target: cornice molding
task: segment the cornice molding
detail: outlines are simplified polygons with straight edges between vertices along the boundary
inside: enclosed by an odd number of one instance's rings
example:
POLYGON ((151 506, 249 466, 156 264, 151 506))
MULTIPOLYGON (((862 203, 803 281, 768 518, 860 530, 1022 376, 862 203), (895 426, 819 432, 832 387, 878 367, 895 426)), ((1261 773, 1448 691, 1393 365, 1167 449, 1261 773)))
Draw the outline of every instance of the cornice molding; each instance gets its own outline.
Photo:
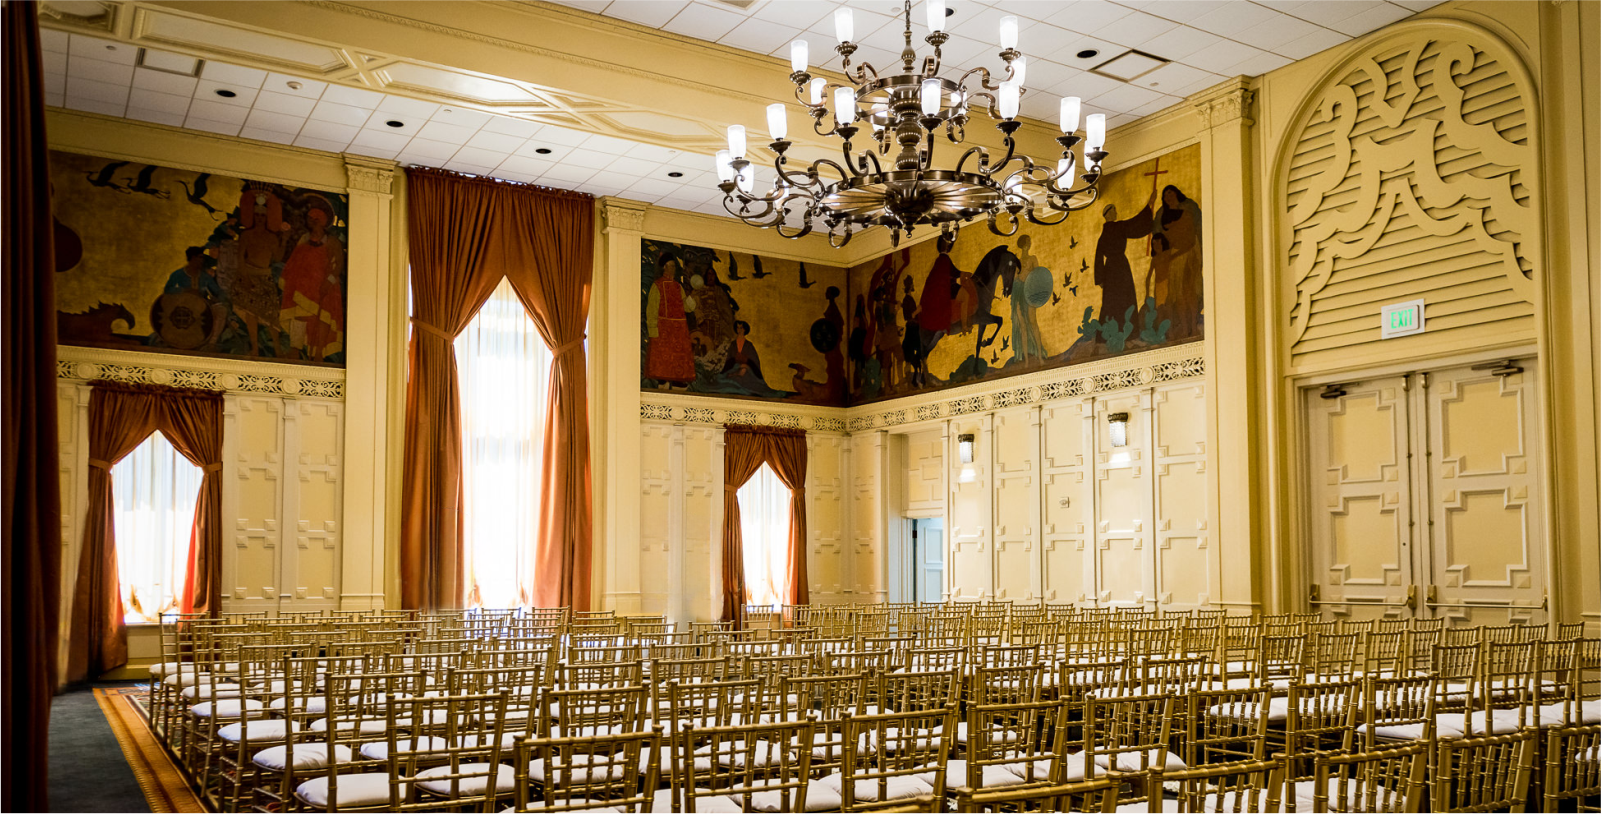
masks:
POLYGON ((343 400, 345 396, 345 373, 343 369, 219 357, 192 357, 146 352, 66 346, 58 346, 58 379, 68 381, 92 381, 97 379, 221 390, 230 393, 266 394, 293 397, 313 397, 343 400))
POLYGON ((604 197, 600 199, 603 229, 605 233, 622 232, 643 233, 646 213, 651 205, 635 201, 609 197, 604 197))
POLYGON ((374 159, 363 160, 346 155, 346 169, 350 191, 377 193, 381 195, 391 195, 394 174, 398 164, 392 161, 384 162, 374 159))
POLYGON ((1203 129, 1209 129, 1239 120, 1247 127, 1254 125, 1254 104, 1256 93, 1244 77, 1238 77, 1204 92, 1197 98, 1192 97, 1194 108, 1200 115, 1203 129))

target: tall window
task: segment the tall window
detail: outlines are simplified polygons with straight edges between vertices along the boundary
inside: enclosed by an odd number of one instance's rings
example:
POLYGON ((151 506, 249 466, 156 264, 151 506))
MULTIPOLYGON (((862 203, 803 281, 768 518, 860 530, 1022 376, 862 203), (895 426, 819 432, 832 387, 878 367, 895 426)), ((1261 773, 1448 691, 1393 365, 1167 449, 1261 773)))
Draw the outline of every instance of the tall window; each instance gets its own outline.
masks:
POLYGON ((780 605, 788 602, 788 546, 791 492, 766 463, 737 492, 740 509, 747 605, 780 605))
POLYGON ((118 571, 126 624, 159 622, 161 614, 177 611, 184 580, 202 471, 178 453, 160 432, 155 433, 115 466, 112 477, 118 571))
POLYGON ((497 608, 532 604, 533 556, 541 500, 544 433, 548 401, 548 379, 552 356, 508 281, 504 280, 462 334, 455 339, 462 407, 464 459, 464 564, 466 605, 497 608))

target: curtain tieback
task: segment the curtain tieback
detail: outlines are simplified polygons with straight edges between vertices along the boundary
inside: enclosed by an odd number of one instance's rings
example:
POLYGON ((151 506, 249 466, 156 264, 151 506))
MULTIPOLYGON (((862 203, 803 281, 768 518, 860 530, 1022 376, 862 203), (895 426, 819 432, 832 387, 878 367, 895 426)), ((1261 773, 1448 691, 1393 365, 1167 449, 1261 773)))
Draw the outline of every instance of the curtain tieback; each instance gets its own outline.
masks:
POLYGON ((581 334, 577 337, 552 349, 552 353, 554 357, 559 357, 580 348, 587 338, 587 334, 581 334))
POLYGON ((223 464, 219 462, 204 465, 201 469, 205 472, 218 472, 223 468, 223 464))
POLYGON ((112 467, 112 463, 104 460, 91 458, 86 462, 92 467, 103 469, 109 471, 112 467))
POLYGON ((454 342, 455 336, 437 327, 415 317, 409 318, 413 326, 422 331, 438 337, 448 342, 454 342))

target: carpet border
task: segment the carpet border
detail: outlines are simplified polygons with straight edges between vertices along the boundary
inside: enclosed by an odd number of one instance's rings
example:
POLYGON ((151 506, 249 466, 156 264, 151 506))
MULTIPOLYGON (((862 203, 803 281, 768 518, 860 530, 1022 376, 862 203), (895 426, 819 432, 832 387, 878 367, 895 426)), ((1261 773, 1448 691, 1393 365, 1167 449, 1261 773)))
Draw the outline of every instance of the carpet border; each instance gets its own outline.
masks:
POLYGON ((135 703, 121 691, 108 691, 103 688, 94 688, 94 694, 152 811, 160 814, 202 812, 208 811, 190 787, 184 775, 150 729, 146 718, 133 708, 135 703), (127 721, 128 717, 136 718, 136 722, 127 721))

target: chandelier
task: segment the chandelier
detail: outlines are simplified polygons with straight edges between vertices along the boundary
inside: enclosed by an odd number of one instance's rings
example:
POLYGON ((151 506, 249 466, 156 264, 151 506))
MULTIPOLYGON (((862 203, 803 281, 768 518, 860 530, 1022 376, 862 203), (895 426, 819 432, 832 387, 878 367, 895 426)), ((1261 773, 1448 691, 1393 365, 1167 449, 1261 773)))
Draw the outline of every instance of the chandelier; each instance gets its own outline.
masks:
POLYGON ((775 178, 766 194, 756 193, 756 167, 747 156, 747 129, 739 124, 728 127, 728 149, 717 152, 715 161, 726 211, 752 225, 773 228, 788 239, 804 237, 821 221, 833 246, 844 246, 856 231, 878 225, 889 228, 893 245, 925 223, 947 232, 985 216, 992 231, 1005 237, 1016 233, 1021 218, 1040 225, 1055 225, 1095 201, 1105 152, 1105 117, 1101 113, 1084 116, 1084 134, 1079 136, 1080 98, 1067 96, 1060 104, 1061 154, 1054 168, 1017 153, 1015 136, 1028 59, 1017 50, 1019 23, 1014 15, 1001 19, 999 36, 1005 75, 998 79, 981 66, 952 79, 941 76, 941 48, 945 41, 946 0, 926 0, 929 33, 924 39, 934 50, 920 65, 912 44, 911 1, 905 0, 904 48, 897 73, 883 76, 866 61, 852 66, 854 22, 851 8, 836 9, 834 20, 846 85, 809 75, 809 43, 798 39, 790 45, 796 100, 807 108, 818 134, 842 139, 842 161, 821 158, 802 169, 789 167, 786 106, 780 102, 766 107, 775 178), (996 157, 985 146, 968 146, 948 169, 935 166, 934 157, 940 129, 955 151, 963 146, 970 117, 986 113, 1003 135, 1004 156, 996 157), (824 127, 832 100, 832 126, 824 127), (1083 171, 1074 187, 1076 167, 1083 171), (852 146, 860 134, 860 151, 852 146))

